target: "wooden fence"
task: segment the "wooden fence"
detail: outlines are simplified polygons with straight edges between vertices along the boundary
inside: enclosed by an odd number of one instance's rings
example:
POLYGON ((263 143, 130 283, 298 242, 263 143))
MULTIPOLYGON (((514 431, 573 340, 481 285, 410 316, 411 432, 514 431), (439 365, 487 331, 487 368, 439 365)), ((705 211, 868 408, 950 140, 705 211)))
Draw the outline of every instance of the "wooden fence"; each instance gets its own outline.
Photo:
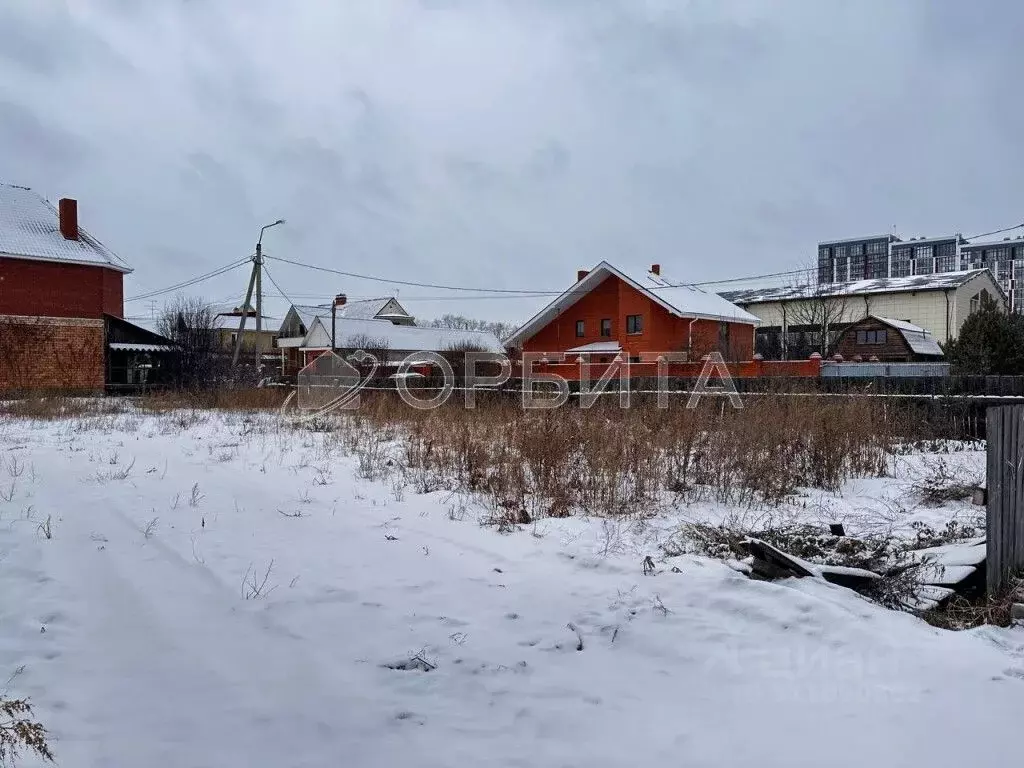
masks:
POLYGON ((1024 404, 989 408, 987 414, 987 584, 989 596, 994 597, 1000 593, 1014 574, 1024 570, 1024 466, 1024 404))

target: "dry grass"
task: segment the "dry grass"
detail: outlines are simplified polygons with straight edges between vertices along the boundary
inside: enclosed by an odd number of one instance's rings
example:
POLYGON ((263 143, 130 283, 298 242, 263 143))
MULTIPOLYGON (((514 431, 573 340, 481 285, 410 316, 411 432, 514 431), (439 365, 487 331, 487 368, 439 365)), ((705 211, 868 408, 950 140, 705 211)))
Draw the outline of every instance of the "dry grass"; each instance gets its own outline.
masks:
POLYGON ((288 394, 289 389, 276 387, 261 388, 217 389, 192 392, 185 391, 156 393, 140 398, 139 405, 143 411, 161 413, 178 410, 196 409, 234 411, 251 411, 272 410, 280 408, 288 394))
POLYGON ((124 400, 98 398, 56 396, 52 397, 31 397, 20 399, 0 401, 0 416, 53 421, 53 420, 77 418, 96 415, 106 415, 123 412, 128 404, 124 400))
POLYGON ((347 448, 358 456, 363 477, 381 477, 399 469, 418 493, 442 489, 474 493, 501 519, 526 520, 579 513, 605 515, 646 514, 667 499, 717 502, 750 507, 778 505, 803 486, 836 490, 850 477, 885 474, 890 450, 900 432, 892 409, 844 398, 759 398, 740 411, 713 401, 691 411, 679 406, 657 411, 651 403, 638 403, 624 411, 608 399, 587 410, 569 406, 556 410, 523 410, 515 399, 491 399, 468 411, 457 402, 429 412, 410 409, 391 395, 366 396, 360 411, 348 417, 342 430, 347 448))
POLYGON ((1009 627, 1012 622, 1012 608, 1015 603, 1024 602, 1024 578, 1019 578, 997 598, 990 599, 986 597, 975 600, 970 600, 958 595, 952 597, 938 609, 922 613, 922 618, 934 626, 946 629, 961 630, 986 625, 1009 627))

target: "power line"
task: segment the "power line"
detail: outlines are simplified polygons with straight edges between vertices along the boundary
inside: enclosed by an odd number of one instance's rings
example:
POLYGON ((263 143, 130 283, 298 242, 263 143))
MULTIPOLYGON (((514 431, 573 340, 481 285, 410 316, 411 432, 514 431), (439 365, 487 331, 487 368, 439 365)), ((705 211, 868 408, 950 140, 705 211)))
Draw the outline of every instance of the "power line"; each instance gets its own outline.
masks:
POLYGON ((547 295, 558 292, 542 291, 527 291, 515 289, 504 289, 498 288, 492 289, 419 282, 399 280, 344 271, 300 262, 279 257, 268 256, 266 258, 306 268, 352 278, 399 285, 457 291, 509 294, 530 294, 543 293, 547 295))
MULTIPOLYGON (((468 301, 541 298, 548 297, 553 294, 547 293, 543 294, 491 295, 451 295, 445 296, 413 295, 395 296, 402 301, 468 301)), ((288 295, 281 293, 265 293, 264 295, 287 300, 291 303, 296 303, 291 299, 298 298, 309 301, 324 300, 329 301, 337 294, 305 294, 295 293, 288 295)), ((350 300, 368 300, 386 297, 372 295, 359 295, 347 294, 350 300)))
POLYGON ((286 300, 289 304, 294 306, 295 303, 276 282, 264 263, 264 271, 271 284, 280 292, 280 296, 286 300))
POLYGON ((130 302, 148 299, 183 289, 212 278, 226 273, 250 261, 252 256, 236 261, 212 271, 171 286, 141 294, 125 299, 125 302, 130 302))
POLYGON ((1013 226, 990 232, 969 236, 966 240, 973 240, 979 238, 988 237, 994 235, 1000 234, 1022 228, 1024 228, 1024 222, 1013 226))
MULTIPOLYGON (((563 295, 565 291, 542 289, 538 290, 470 287, 401 280, 344 271, 267 255, 266 258, 314 270, 352 278, 398 285, 487 294, 501 294, 482 297, 487 298, 511 297, 534 298, 563 295)), ((719 280, 680 284, 643 286, 649 290, 657 290, 681 287, 698 287, 802 274, 814 271, 809 269, 798 269, 767 274, 719 280)))

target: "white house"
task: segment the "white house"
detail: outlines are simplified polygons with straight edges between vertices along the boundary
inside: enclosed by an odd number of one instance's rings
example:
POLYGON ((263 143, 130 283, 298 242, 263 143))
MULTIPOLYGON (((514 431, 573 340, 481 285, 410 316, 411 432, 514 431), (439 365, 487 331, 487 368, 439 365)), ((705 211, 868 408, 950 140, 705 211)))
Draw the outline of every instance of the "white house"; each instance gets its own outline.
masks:
POLYGON ((292 375, 332 347, 332 329, 335 349, 350 350, 361 349, 376 355, 385 364, 396 364, 414 352, 445 352, 471 349, 492 352, 503 352, 504 348, 495 335, 485 332, 415 326, 413 317, 393 297, 348 303, 342 295, 335 300, 333 311, 331 305, 315 306, 293 305, 282 322, 277 345, 281 348, 282 370, 287 375, 292 375))
POLYGON ((873 315, 906 322, 923 329, 940 342, 946 342, 956 337, 969 314, 980 305, 983 297, 987 295, 1005 307, 1007 296, 987 268, 904 277, 871 279, 851 282, 726 291, 720 295, 761 319, 762 324, 757 331, 757 350, 767 358, 802 356, 804 352, 817 351, 832 344, 847 326, 873 315))

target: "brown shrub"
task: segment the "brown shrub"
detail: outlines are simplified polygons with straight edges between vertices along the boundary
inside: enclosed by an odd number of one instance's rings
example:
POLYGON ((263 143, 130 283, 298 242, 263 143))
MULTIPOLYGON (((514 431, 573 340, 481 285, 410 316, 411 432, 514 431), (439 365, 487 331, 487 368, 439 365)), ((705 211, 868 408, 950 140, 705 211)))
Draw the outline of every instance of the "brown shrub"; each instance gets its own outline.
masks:
POLYGON ((356 421, 363 427, 388 428, 398 442, 402 466, 418 491, 445 489, 478 493, 493 509, 514 510, 534 518, 578 512, 606 515, 648 514, 670 494, 685 502, 705 500, 748 506, 776 506, 804 486, 835 490, 849 477, 885 474, 889 450, 899 432, 892 407, 879 406, 869 399, 766 396, 747 399, 748 407, 738 411, 711 399, 691 411, 683 400, 662 411, 636 397, 631 409, 620 409, 611 397, 586 410, 572 405, 553 410, 524 410, 514 397, 480 399, 476 409, 466 410, 458 400, 428 412, 409 408, 391 393, 366 393, 356 421))

